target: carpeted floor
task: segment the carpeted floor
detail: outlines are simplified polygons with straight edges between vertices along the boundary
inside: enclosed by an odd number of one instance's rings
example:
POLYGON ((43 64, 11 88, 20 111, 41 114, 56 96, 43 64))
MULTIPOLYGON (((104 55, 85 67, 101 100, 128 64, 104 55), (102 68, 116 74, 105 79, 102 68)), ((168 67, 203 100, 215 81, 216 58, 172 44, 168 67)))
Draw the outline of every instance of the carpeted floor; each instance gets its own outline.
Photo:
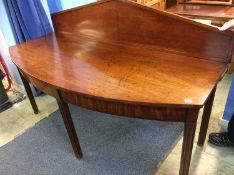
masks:
POLYGON ((34 127, 30 129, 10 143, 0 148, 0 175, 151 175, 155 173, 157 167, 171 149, 180 136, 183 130, 183 123, 150 121, 137 119, 132 119, 104 114, 91 111, 73 106, 70 106, 71 111, 80 141, 84 156, 81 160, 77 160, 74 155, 64 126, 62 120, 58 111, 54 113, 49 117, 40 122, 34 127))

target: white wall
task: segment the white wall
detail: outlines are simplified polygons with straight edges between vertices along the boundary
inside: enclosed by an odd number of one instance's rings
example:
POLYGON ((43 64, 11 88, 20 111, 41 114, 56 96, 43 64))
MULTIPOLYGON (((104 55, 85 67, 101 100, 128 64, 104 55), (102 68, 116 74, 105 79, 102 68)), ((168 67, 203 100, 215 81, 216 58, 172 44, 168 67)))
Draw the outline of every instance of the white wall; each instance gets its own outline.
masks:
POLYGON ((47 0, 41 0, 43 6, 46 13, 51 24, 51 26, 53 26, 52 23, 51 16, 50 18, 50 13, 48 5, 47 0))
POLYGON ((96 0, 59 0, 61 3, 61 7, 62 5, 63 10, 71 8, 78 6, 79 6, 93 2, 96 2, 96 0))
POLYGON ((19 75, 15 66, 12 62, 9 54, 8 47, 14 45, 15 45, 16 42, 14 38, 13 32, 11 27, 10 22, 8 18, 7 13, 4 6, 3 1, 0 1, 0 52, 8 69, 10 74, 13 81, 19 84, 21 84, 21 81, 19 75))
POLYGON ((15 40, 13 35, 13 31, 12 31, 10 23, 8 18, 7 13, 5 9, 4 4, 2 0, 0 0, 0 28, 3 34, 6 39, 6 42, 8 46, 9 46, 15 45, 15 40))
MULTIPOLYGON (((10 23, 5 7, 2 0, 0 0, 0 52, 3 58, 6 63, 8 69, 10 73, 12 80, 17 84, 15 84, 20 90, 22 87, 22 83, 20 77, 16 68, 14 64, 12 63, 8 49, 8 47, 15 45, 16 43, 10 23)), ((52 25, 49 9, 48 7, 47 0, 41 0, 42 3, 44 7, 46 13, 52 25)))

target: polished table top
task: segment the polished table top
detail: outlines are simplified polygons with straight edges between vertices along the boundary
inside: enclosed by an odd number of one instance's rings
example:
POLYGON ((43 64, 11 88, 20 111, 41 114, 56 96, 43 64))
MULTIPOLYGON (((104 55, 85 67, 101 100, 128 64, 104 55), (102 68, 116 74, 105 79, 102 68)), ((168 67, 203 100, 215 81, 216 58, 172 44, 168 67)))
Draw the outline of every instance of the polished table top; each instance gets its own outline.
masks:
POLYGON ((203 105, 210 92, 226 68, 224 64, 213 61, 196 58, 178 54, 172 51, 162 48, 124 42, 120 42, 108 40, 101 41, 96 38, 85 35, 75 36, 71 36, 68 34, 53 34, 25 43, 19 46, 11 48, 11 54, 14 55, 13 62, 26 73, 44 82, 60 88, 88 95, 112 100, 123 101, 131 103, 143 103, 152 105, 157 104, 200 106, 203 105))
POLYGON ((13 62, 22 70, 27 74, 41 81, 58 88, 96 98, 119 102, 152 105, 159 105, 195 107, 202 107, 210 93, 226 70, 226 66, 231 59, 232 49, 232 33, 228 31, 220 32, 217 28, 197 23, 191 20, 180 17, 164 12, 148 8, 135 3, 123 0, 102 0, 85 6, 79 7, 52 15, 53 23, 55 28, 56 34, 51 34, 10 48, 13 62))
POLYGON ((179 16, 145 7, 126 0, 104 0, 69 10, 52 15, 55 33, 9 48, 12 59, 18 68, 24 85, 35 114, 39 111, 32 95, 28 81, 41 90, 56 98, 66 128, 76 157, 81 158, 82 152, 69 109, 68 102, 91 110, 129 117, 154 120, 184 122, 184 133, 179 175, 188 175, 197 120, 200 108, 204 106, 204 110, 198 142, 199 146, 204 144, 217 83, 225 72, 233 54, 234 36, 231 31, 220 31, 215 27, 207 26, 179 16))

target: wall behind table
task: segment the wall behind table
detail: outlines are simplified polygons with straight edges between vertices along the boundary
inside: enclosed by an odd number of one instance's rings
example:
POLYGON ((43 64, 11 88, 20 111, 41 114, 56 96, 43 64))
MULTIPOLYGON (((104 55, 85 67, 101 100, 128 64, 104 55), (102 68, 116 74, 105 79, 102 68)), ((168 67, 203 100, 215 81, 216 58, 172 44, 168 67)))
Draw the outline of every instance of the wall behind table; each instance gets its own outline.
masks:
POLYGON ((16 44, 16 42, 14 38, 13 32, 9 19, 7 15, 7 12, 5 8, 4 3, 3 1, 0 1, 0 52, 9 70, 9 72, 11 75, 12 80, 18 84, 21 84, 21 81, 18 73, 16 68, 12 62, 9 54, 8 47, 16 44))
POLYGON ((97 0, 47 0, 47 2, 49 6, 50 12, 53 13, 68 9, 75 7, 80 6, 94 2, 99 1, 97 0))
MULTIPOLYGON (((15 66, 12 62, 9 54, 8 47, 15 45, 16 45, 16 41, 14 37, 12 25, 11 27, 10 19, 8 17, 7 12, 5 8, 4 2, 1 0, 0 1, 0 53, 1 53, 3 58, 6 63, 7 67, 8 68, 12 79, 19 90, 23 88, 22 85, 22 83, 17 70, 15 66)), ((50 11, 47 2, 47 0, 41 0, 42 4, 44 7, 46 13, 52 25, 52 22, 50 16, 50 11)))

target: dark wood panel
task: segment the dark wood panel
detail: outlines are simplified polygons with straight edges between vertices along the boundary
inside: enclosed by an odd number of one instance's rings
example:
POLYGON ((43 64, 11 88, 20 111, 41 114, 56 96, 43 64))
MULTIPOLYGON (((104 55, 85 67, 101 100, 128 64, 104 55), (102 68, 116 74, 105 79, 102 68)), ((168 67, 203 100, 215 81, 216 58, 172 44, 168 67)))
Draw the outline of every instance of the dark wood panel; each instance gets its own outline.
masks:
POLYGON ((202 18, 214 19, 218 20, 222 20, 226 21, 230 20, 234 18, 234 7, 226 6, 210 5, 206 5, 188 4, 178 4, 166 10, 169 12, 181 15, 193 17, 202 18))
POLYGON ((73 35, 80 34, 84 34, 86 35, 101 38, 99 39, 106 38, 117 39, 117 22, 116 3, 110 0, 103 0, 98 2, 89 4, 60 12, 52 15, 53 24, 56 32, 66 33, 68 35, 75 36, 73 35))
POLYGON ((226 63, 230 62, 232 53, 230 53, 233 37, 231 32, 220 32, 216 28, 197 23, 191 20, 180 17, 161 11, 145 7, 136 3, 123 0, 110 1, 106 0, 100 2, 80 7, 53 15, 53 20, 55 28, 57 32, 64 32, 68 35, 80 34, 98 38, 99 40, 110 39, 122 41, 143 43, 142 44, 154 45, 172 50, 185 54, 226 63), (66 20, 66 24, 62 22, 66 20))
POLYGON ((167 9, 177 4, 177 0, 166 0, 166 9, 167 9))
POLYGON ((117 101, 110 101, 107 99, 103 99, 92 97, 87 96, 75 93, 68 92, 64 91, 61 91, 62 98, 67 102, 76 105, 89 109, 97 111, 111 114, 124 116, 131 117, 146 119, 166 121, 185 121, 185 118, 187 110, 186 108, 180 108, 165 106, 145 106, 139 103, 140 104, 122 103, 121 103, 117 101))
POLYGON ((177 16, 153 9, 148 8, 134 4, 124 5, 124 2, 118 0, 119 34, 121 40, 122 40, 147 44, 156 45, 181 52, 185 54, 194 55, 192 56, 228 63, 231 59, 230 51, 232 46, 233 38, 233 34, 229 34, 218 31, 216 28, 208 29, 208 26, 197 23, 191 20, 186 20, 177 16))
POLYGON ((233 0, 186 0, 186 3, 197 4, 213 5, 222 5, 229 6, 231 5, 233 0))

